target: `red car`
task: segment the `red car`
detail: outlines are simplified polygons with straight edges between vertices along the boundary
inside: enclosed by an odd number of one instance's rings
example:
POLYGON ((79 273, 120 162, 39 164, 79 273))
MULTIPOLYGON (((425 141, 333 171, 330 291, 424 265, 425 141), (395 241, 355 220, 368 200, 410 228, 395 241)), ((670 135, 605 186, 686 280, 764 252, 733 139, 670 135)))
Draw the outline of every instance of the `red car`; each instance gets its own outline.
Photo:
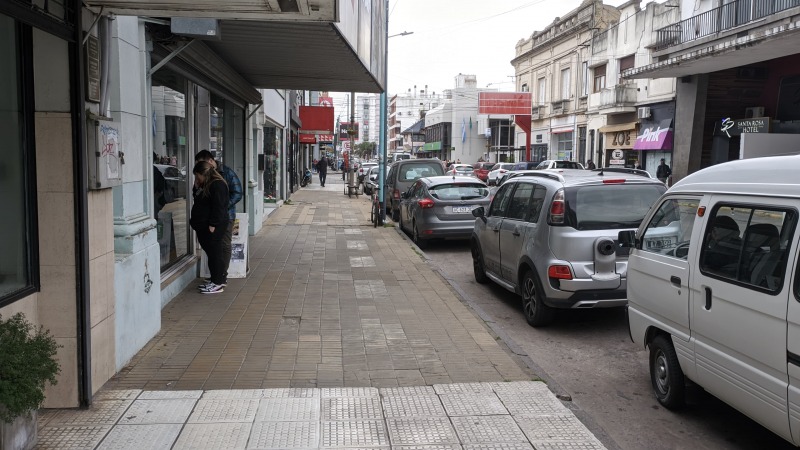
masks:
POLYGON ((495 163, 487 162, 480 162, 473 165, 473 172, 476 177, 482 181, 487 182, 488 178, 488 175, 495 163))

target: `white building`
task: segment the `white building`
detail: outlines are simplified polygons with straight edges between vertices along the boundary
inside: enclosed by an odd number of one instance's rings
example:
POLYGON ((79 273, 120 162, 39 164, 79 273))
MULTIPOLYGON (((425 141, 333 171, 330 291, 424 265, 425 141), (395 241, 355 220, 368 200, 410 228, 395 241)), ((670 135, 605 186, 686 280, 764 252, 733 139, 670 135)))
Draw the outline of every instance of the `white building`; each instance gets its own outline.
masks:
POLYGON ((359 135, 356 142, 371 142, 378 143, 380 135, 380 94, 364 94, 356 96, 356 120, 360 125, 359 135))
POLYGON ((412 148, 406 148, 403 144, 402 132, 412 126, 418 121, 424 117, 427 112, 440 105, 442 100, 434 93, 428 93, 427 88, 417 92, 415 86, 413 92, 410 88, 406 93, 397 94, 391 97, 389 102, 388 121, 388 142, 387 146, 390 153, 397 151, 406 151, 410 152, 412 148))

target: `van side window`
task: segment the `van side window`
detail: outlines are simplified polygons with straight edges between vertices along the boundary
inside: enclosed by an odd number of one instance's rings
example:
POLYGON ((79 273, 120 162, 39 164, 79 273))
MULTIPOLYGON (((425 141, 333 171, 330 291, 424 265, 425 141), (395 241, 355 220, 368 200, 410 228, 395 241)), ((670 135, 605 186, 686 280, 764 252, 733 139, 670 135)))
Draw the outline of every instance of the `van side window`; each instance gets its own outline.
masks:
POLYGON ((502 186, 495 196, 490 206, 488 216, 504 217, 505 211, 511 197, 511 193, 515 185, 513 184, 507 184, 502 186))
POLYGON ((786 266, 787 246, 795 227, 797 213, 793 211, 732 205, 719 205, 710 213, 704 235, 703 244, 700 256, 700 271, 707 275, 761 288, 776 293, 782 289, 786 266))
POLYGON ((694 222, 699 202, 698 198, 671 198, 662 202, 648 224, 642 236, 642 250, 644 251, 662 254, 682 259, 687 259, 694 222))

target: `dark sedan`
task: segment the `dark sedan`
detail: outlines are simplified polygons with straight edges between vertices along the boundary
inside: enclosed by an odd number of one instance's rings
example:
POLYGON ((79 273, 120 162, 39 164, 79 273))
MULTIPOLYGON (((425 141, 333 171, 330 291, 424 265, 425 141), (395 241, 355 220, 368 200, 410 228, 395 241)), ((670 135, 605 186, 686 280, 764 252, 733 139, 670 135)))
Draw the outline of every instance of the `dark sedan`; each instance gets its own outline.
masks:
POLYGON ((488 185, 470 176, 450 176, 421 177, 401 196, 400 209, 400 227, 412 236, 413 241, 423 249, 431 239, 468 239, 474 227, 475 219, 471 212, 476 207, 488 207, 490 201, 488 185))

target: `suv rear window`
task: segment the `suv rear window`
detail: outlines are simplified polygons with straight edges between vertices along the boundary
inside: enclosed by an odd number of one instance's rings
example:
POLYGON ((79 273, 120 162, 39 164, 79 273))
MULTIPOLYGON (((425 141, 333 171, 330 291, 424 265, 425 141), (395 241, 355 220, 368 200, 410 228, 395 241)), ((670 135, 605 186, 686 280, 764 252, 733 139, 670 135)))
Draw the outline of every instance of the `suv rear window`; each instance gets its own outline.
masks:
POLYGON ((476 165, 476 169, 481 170, 491 170, 495 163, 488 162, 486 163, 479 163, 476 165))
POLYGON ((489 194, 489 190, 484 184, 476 183, 461 183, 459 184, 442 184, 429 187, 428 190, 431 196, 437 199, 444 200, 469 200, 486 198, 489 194))
POLYGON ((399 167, 398 181, 413 181, 423 177, 428 177, 432 176, 443 175, 442 165, 434 162, 429 162, 427 163, 405 164, 399 167))
POLYGON ((578 230, 598 230, 628 228, 637 228, 650 208, 666 190, 665 186, 653 184, 608 184, 565 188, 565 201, 567 209, 568 225, 578 230))

